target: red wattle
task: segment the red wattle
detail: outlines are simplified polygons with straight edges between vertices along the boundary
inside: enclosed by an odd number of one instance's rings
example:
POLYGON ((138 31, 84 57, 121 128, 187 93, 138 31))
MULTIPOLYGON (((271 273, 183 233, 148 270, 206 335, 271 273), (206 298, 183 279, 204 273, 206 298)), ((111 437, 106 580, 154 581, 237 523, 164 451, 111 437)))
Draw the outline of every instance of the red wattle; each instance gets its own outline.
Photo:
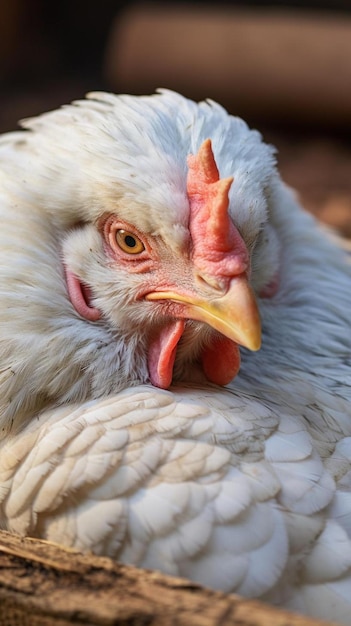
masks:
POLYGON ((161 388, 166 389, 171 385, 173 373, 173 368, 176 355, 176 351, 177 345, 184 331, 185 324, 185 320, 176 320, 166 325, 150 343, 148 357, 148 364, 150 380, 153 385, 161 388))
POLYGON ((236 376, 240 368, 240 352, 237 343, 221 335, 213 339, 211 345, 205 348, 202 355, 202 362, 204 373, 210 382, 220 385, 226 385, 236 376))
MULTIPOLYGON (((163 328, 151 342, 149 346, 148 357, 148 364, 149 374, 151 382, 154 386, 166 389, 172 384, 174 361, 175 363, 177 345, 184 331, 185 321, 181 319, 172 321, 163 328)), ((238 345, 231 340, 222 335, 218 335, 213 339, 211 344, 204 349, 202 355, 202 362, 203 370, 208 380, 213 383, 220 385, 226 385, 236 376, 240 368, 240 353, 238 345)))

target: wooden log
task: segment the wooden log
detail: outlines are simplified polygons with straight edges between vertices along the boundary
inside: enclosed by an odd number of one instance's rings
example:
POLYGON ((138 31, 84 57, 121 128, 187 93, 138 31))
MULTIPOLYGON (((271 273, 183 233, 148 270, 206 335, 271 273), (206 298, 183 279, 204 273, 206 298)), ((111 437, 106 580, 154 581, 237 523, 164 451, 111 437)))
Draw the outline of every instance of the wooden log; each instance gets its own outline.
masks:
POLYGON ((34 539, 18 537, 5 532, 0 532, 0 626, 69 626, 73 624, 100 626, 322 626, 322 622, 278 610, 258 602, 209 590, 183 579, 168 577, 158 573, 116 563, 107 558, 81 554, 50 543, 34 539))

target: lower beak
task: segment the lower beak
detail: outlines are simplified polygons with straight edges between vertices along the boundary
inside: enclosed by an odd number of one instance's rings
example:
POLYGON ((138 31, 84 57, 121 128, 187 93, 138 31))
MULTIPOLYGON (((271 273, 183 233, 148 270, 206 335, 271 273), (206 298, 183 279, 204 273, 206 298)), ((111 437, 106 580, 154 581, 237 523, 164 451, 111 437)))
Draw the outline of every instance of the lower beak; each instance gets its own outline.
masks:
POLYGON ((261 323, 256 298, 253 291, 246 278, 242 276, 232 279, 229 288, 225 295, 207 300, 197 297, 197 294, 191 295, 168 291, 152 292, 146 295, 146 299, 151 301, 166 300, 183 303, 184 307, 182 317, 206 323, 219 332, 236 343, 254 351, 259 350, 261 343, 261 323))

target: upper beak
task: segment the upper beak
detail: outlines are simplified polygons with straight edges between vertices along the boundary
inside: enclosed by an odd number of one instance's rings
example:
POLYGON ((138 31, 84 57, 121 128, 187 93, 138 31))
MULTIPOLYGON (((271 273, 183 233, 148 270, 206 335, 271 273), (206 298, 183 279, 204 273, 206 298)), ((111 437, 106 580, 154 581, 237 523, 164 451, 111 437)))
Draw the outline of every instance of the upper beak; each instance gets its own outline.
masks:
POLYGON ((261 323, 256 298, 248 281, 243 275, 232 279, 229 289, 224 295, 206 300, 198 296, 185 294, 174 291, 155 291, 146 295, 147 300, 169 300, 184 303, 184 317, 206 323, 236 343, 254 351, 258 350, 261 345, 261 323))

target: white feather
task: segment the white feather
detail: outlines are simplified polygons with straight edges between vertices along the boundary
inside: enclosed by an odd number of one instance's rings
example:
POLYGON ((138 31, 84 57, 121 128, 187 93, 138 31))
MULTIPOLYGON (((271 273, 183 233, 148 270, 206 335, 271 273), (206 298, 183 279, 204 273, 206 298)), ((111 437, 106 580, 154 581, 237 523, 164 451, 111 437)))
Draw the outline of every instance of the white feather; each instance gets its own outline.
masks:
MULTIPOLYGON (((272 148, 263 143, 258 133, 211 101, 197 104, 164 90, 151 98, 91 93, 88 99, 22 123, 24 130, 0 138, 0 422, 0 525, 13 532, 36 536, 193 579, 213 587, 257 597, 321 617, 351 625, 351 331, 351 265, 342 246, 302 210, 275 170, 272 148), (145 331, 156 321, 150 305, 141 310, 134 297, 139 277, 116 275, 107 260, 96 223, 104 212, 114 212, 162 240, 170 255, 186 246, 189 208, 186 192, 187 154, 196 152, 205 138, 210 137, 221 177, 234 176, 229 211, 251 254, 253 285, 258 293, 279 271, 279 289, 274 297, 259 300, 263 331, 262 349, 254 354, 243 349, 241 372, 226 389, 207 384, 177 382, 169 392, 148 386, 145 331), (94 302, 106 316, 94 324, 80 317, 67 296, 62 259, 89 284, 94 284, 94 302)), ((196 325, 189 330, 189 344, 174 369, 189 382, 194 372, 185 357, 196 334, 205 331, 196 325)))

